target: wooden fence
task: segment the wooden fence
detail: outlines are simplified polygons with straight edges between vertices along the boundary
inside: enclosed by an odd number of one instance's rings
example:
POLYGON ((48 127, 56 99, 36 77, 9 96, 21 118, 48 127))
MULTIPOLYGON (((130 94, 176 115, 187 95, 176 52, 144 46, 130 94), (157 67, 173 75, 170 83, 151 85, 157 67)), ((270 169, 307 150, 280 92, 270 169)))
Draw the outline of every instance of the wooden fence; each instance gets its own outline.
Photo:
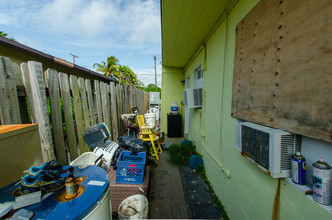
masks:
POLYGON ((37 123, 39 126, 39 130, 43 159, 45 161, 56 159, 62 164, 67 164, 88 150, 82 134, 85 130, 98 123, 104 122, 110 130, 113 140, 115 140, 122 128, 120 121, 120 114, 130 113, 132 107, 137 106, 141 114, 146 113, 148 106, 148 93, 142 90, 126 85, 117 85, 113 82, 107 83, 96 80, 92 81, 73 75, 68 75, 52 69, 43 72, 42 64, 38 62, 32 61, 18 65, 12 62, 9 58, 0 56, 0 118, 1 124, 16 124, 37 123))

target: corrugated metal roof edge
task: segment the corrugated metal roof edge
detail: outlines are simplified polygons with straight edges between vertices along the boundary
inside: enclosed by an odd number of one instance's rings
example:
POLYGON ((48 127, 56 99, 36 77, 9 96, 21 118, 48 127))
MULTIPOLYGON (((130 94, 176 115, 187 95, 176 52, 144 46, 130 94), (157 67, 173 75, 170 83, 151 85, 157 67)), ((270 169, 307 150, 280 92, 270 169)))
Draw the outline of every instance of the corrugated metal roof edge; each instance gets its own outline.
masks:
MULTIPOLYGON (((61 59, 48 54, 42 52, 22 44, 12 40, 10 40, 4 37, 0 36, 0 42, 1 44, 5 44, 33 54, 50 60, 60 65, 61 65, 79 70, 95 76, 98 78, 104 79, 103 80, 103 81, 107 80, 108 81, 112 81, 118 83, 118 82, 116 79, 107 77, 98 73, 80 66, 75 64, 73 64, 67 61, 64 61, 72 65, 66 65, 62 63, 55 61, 57 60, 61 60, 61 59)), ((83 73, 82 73, 83 75, 85 74, 83 73)))

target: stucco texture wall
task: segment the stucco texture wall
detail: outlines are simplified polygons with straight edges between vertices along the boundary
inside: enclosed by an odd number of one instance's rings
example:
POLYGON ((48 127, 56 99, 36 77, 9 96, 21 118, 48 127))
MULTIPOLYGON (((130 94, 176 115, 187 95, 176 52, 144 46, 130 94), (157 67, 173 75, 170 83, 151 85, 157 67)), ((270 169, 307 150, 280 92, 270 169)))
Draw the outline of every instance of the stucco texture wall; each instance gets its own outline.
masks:
MULTIPOLYGON (((203 154, 203 141, 202 137, 203 129, 202 131, 204 121, 203 116, 204 109, 194 108, 190 108, 189 111, 188 133, 188 139, 195 142, 196 146, 196 150, 201 154, 203 154)), ((185 71, 185 76, 184 78, 190 77, 190 88, 194 88, 194 71, 201 63, 203 66, 204 53, 205 53, 203 48, 201 48, 200 51, 185 71)), ((204 83, 204 75, 205 73, 203 69, 203 71, 203 85, 204 83)), ((185 117, 185 115, 182 116, 185 117)))
MULTIPOLYGON (((190 110, 189 127, 189 139, 196 142, 199 152, 203 154, 206 172, 215 192, 225 207, 230 219, 271 219, 273 216, 282 219, 331 219, 331 214, 319 205, 306 197, 282 180, 280 180, 280 200, 275 200, 275 195, 278 185, 278 179, 274 179, 262 171, 246 159, 240 155, 240 151, 235 148, 236 120, 231 116, 232 83, 235 48, 235 28, 238 23, 250 10, 259 1, 255 0, 240 0, 212 36, 206 43, 206 67, 203 78, 203 88, 206 92, 205 101, 205 107, 203 106, 202 110, 190 110), (280 208, 273 209, 273 203, 280 201, 280 208), (203 123, 205 123, 205 132, 202 131, 203 123)), ((202 51, 192 62, 185 72, 185 77, 191 73, 191 86, 192 88, 193 71, 203 59, 202 51)))
POLYGON ((184 80, 184 75, 182 69, 172 68, 163 67, 162 70, 162 91, 166 91, 161 93, 162 104, 161 105, 161 131, 166 133, 167 135, 167 114, 170 113, 172 103, 175 102, 178 104, 179 108, 179 112, 183 117, 183 108, 184 110, 183 103, 183 97, 184 83, 180 82, 184 80))

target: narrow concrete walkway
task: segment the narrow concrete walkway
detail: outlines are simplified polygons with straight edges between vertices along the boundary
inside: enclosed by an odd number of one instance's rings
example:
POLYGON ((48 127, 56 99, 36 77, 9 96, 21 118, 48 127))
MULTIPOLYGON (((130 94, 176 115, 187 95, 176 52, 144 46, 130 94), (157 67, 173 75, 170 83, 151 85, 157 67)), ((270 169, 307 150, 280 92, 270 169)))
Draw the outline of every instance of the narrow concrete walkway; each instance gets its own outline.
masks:
POLYGON ((165 151, 159 155, 161 160, 157 161, 158 166, 152 168, 150 174, 150 183, 148 196, 149 204, 149 219, 188 219, 189 217, 180 174, 178 166, 171 165, 168 161, 168 153, 169 152, 165 151))
POLYGON ((199 174, 199 173, 189 167, 189 165, 185 165, 180 167, 180 172, 182 179, 183 186, 187 205, 190 218, 195 219, 222 219, 222 210, 215 204, 213 200, 212 193, 202 177, 199 174))
MULTIPOLYGON (((157 162, 158 166, 152 168, 150 174, 150 179, 148 196, 149 204, 149 219, 186 219, 190 218, 195 219, 222 219, 221 210, 213 203, 212 193, 207 185, 200 175, 194 170, 189 167, 189 165, 185 165, 180 167, 172 165, 168 162, 169 156, 168 152, 165 149, 163 153, 159 154, 160 158, 157 162)), ((163 143, 163 145, 169 141, 173 143, 179 143, 185 138, 167 138, 163 143)))

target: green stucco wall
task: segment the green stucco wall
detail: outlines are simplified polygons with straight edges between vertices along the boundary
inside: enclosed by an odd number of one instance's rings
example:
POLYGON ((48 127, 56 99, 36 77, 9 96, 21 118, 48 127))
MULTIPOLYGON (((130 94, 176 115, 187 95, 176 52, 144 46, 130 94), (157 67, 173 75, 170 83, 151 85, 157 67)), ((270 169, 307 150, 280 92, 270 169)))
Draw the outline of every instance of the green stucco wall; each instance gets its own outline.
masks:
MULTIPOLYGON (((243 157, 235 147, 236 119, 231 117, 232 82, 235 50, 235 28, 242 18, 254 7, 258 0, 240 0, 206 43, 206 67, 203 78, 203 88, 206 92, 203 109, 190 109, 189 130, 189 139, 195 142, 199 151, 203 156, 207 176, 211 183, 215 192, 225 207, 230 219, 271 219, 273 215, 273 206, 279 179, 274 179, 243 157)), ((331 219, 332 215, 325 209, 295 189, 283 180, 280 180, 280 210, 276 209, 274 213, 282 219, 331 219)), ((164 90, 164 85, 173 85, 181 76, 177 75, 174 79, 169 76, 165 78, 163 72, 163 99, 168 99, 166 110, 170 105, 172 96, 182 100, 184 94, 180 90, 181 98, 164 90)), ((193 70, 204 60, 204 49, 196 57, 186 69, 182 80, 190 74, 192 88, 193 84, 193 70)))
POLYGON ((172 103, 175 102, 178 104, 179 108, 179 112, 182 116, 183 115, 182 113, 184 108, 183 101, 183 97, 184 83, 180 82, 184 80, 183 70, 182 69, 172 68, 163 67, 162 70, 162 90, 161 97, 162 101, 161 106, 161 131, 166 133, 167 135, 167 114, 170 113, 172 103))
MULTIPOLYGON (((216 193, 226 208, 228 214, 231 219, 271 219, 273 212, 273 205, 278 183, 278 179, 274 179, 259 169, 245 158, 240 155, 240 151, 235 148, 236 120, 231 117, 232 82, 235 50, 235 30, 236 26, 240 21, 258 1, 255 0, 247 1, 239 1, 228 16, 206 44, 207 52, 207 68, 203 80, 203 86, 206 91, 206 110, 205 129, 206 133, 204 155, 204 159, 207 175, 213 186, 216 193), (230 173, 230 179, 226 175, 228 170, 230 173)), ((280 212, 276 210, 275 214, 280 214, 280 219, 314 219, 318 217, 321 219, 331 219, 331 214, 314 202, 303 195, 281 179, 280 199, 280 212)))
MULTIPOLYGON (((195 142, 197 151, 201 154, 203 154, 203 140, 202 138, 203 130, 204 116, 203 118, 204 109, 194 108, 190 108, 189 111, 188 135, 188 139, 195 142)), ((194 88, 194 70, 201 64, 203 65, 205 49, 201 48, 199 54, 198 52, 196 57, 188 67, 185 72, 185 77, 186 79, 189 75, 190 77, 190 88, 194 88)), ((203 69, 203 71, 203 84, 204 86, 204 81, 205 73, 203 69)), ((184 112, 183 117, 185 117, 185 113, 184 112)))

